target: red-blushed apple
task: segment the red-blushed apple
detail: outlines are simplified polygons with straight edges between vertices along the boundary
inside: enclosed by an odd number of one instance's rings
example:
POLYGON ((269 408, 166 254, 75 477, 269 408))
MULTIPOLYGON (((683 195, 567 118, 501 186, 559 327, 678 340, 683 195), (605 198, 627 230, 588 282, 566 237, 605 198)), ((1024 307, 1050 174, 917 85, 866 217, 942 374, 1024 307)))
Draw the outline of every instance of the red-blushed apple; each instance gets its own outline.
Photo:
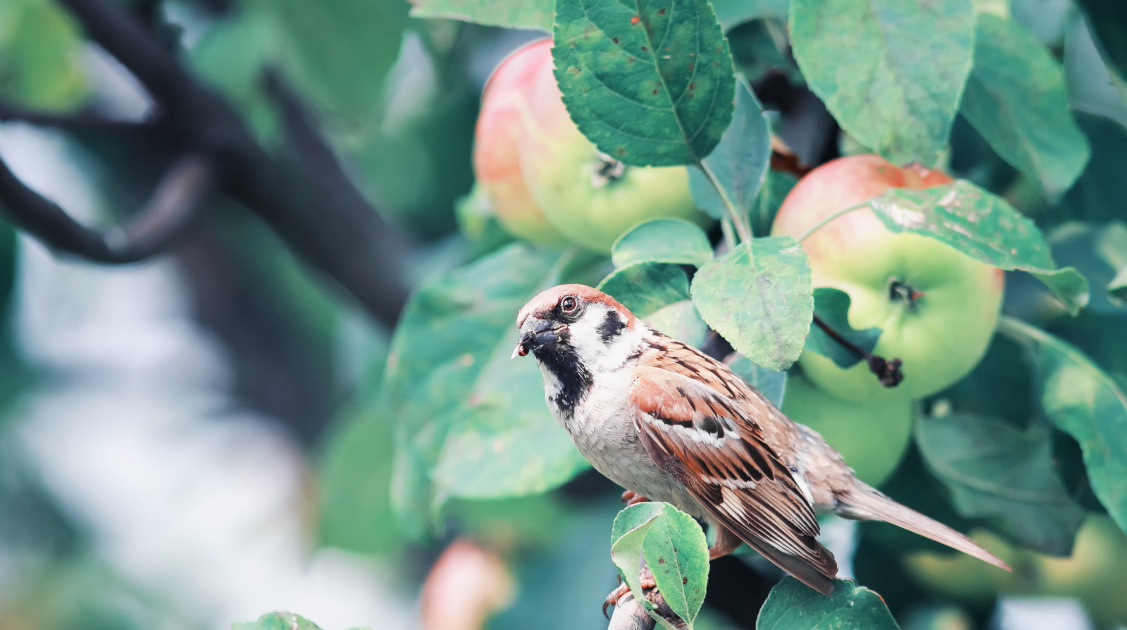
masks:
POLYGON ((428 573, 420 598, 421 617, 423 630, 479 630, 485 626, 490 616, 511 604, 515 593, 514 579, 504 560, 496 553, 468 539, 460 539, 453 542, 440 556, 428 573))
POLYGON ((536 243, 548 245, 564 245, 568 242, 549 222, 527 186, 520 165, 518 146, 522 126, 527 119, 535 76, 552 72, 551 39, 541 39, 519 48, 502 61, 486 83, 475 133, 473 164, 476 178, 491 203, 495 216, 504 229, 515 236, 536 243))
POLYGON ((884 482, 896 469, 910 441, 915 404, 904 397, 863 403, 843 401, 819 389, 802 376, 791 376, 787 380, 782 410, 788 417, 819 432, 828 443, 839 451, 860 480, 876 487, 884 482))
MULTIPOLYGON (((873 353, 889 359, 902 358, 904 381, 895 388, 884 388, 863 361, 846 370, 836 366, 830 359, 806 350, 799 360, 805 374, 817 386, 844 400, 861 401, 892 397, 921 398, 948 387, 969 372, 981 359, 995 331, 1003 294, 1003 272, 964 255, 952 247, 922 235, 890 232, 868 207, 839 216, 813 233, 801 243, 809 258, 814 287, 832 287, 848 293, 852 301, 847 318, 854 329, 880 328, 883 332, 873 353)), ((772 234, 798 237, 835 212, 878 196, 892 188, 926 189, 953 181, 945 173, 916 166, 900 168, 876 155, 861 155, 841 158, 822 165, 803 178, 786 197, 773 224, 772 234)))
POLYGON ((547 217, 558 230, 574 242, 594 251, 609 252, 616 239, 638 223, 659 218, 684 218, 705 227, 712 221, 695 206, 690 193, 687 168, 682 166, 655 168, 627 166, 603 154, 579 131, 566 110, 554 76, 550 69, 536 73, 532 104, 532 124, 526 126, 520 144, 521 167, 529 187, 547 217))

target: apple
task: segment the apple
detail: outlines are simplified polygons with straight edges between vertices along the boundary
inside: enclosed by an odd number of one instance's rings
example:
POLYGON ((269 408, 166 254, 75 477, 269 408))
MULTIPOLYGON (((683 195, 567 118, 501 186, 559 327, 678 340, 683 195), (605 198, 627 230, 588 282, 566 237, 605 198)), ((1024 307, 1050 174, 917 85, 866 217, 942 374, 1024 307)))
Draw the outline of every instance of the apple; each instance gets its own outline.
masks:
POLYGON ((616 239, 638 223, 657 218, 682 218, 706 227, 712 220, 697 208, 690 194, 687 168, 682 166, 653 168, 628 166, 603 154, 580 132, 568 114, 551 68, 547 67, 537 72, 533 89, 531 123, 525 127, 520 143, 520 161, 528 186, 544 213, 556 228, 574 242, 594 251, 609 252, 616 239))
POLYGON ((986 602, 997 593, 1026 596, 1072 597, 1083 603, 1089 614, 1100 628, 1127 624, 1127 538, 1109 516, 1089 516, 1078 533, 1071 556, 1066 558, 1053 557, 1028 550, 1016 548, 986 530, 975 530, 970 537, 1015 569, 1011 574, 962 554, 928 552, 916 552, 903 557, 904 566, 915 579, 932 591, 958 601, 969 602, 986 602))
POLYGON ((419 599, 423 628, 450 630, 480 630, 493 614, 508 607, 513 602, 515 594, 515 581, 511 571, 503 559, 495 552, 468 539, 457 539, 443 552, 428 573, 419 599))
POLYGON ((908 573, 919 583, 931 591, 956 601, 971 603, 982 603, 990 601, 1000 591, 1015 593, 1021 589, 1015 586, 1017 581, 1013 576, 1024 572, 1028 563, 1023 561, 1025 552, 1019 551, 997 536, 984 529, 976 529, 969 534, 972 539, 1015 569, 1015 575, 965 554, 954 552, 917 551, 904 556, 901 561, 908 573))
POLYGON ((552 74, 551 39, 541 39, 519 48, 503 60, 487 81, 482 97, 481 107, 475 130, 473 165, 477 182, 489 200, 496 218, 503 228, 514 236, 539 244, 552 245, 565 245, 569 242, 549 222, 526 184, 521 170, 518 147, 522 126, 528 115, 534 77, 544 73, 552 74))
POLYGON ((1037 590, 1038 594, 1073 597, 1083 602, 1093 620, 1102 628, 1127 624, 1127 538, 1111 518, 1106 516, 1094 516, 1088 518, 1077 535, 1072 555, 1066 559, 1034 554, 1040 580, 1037 590))
MULTIPOLYGON (((799 359, 805 375, 819 387, 842 399, 860 401, 897 397, 918 399, 942 390, 968 373, 983 356, 996 327, 1003 295, 1003 272, 973 259, 936 240, 924 236, 888 231, 870 208, 862 208, 836 218, 805 239, 802 244, 811 265, 814 287, 832 287, 850 294, 849 324, 855 329, 878 328, 883 331, 873 354, 902 360, 903 382, 895 388, 884 388, 863 361, 846 370, 836 366, 829 358, 807 351, 799 359)), ((900 168, 873 154, 840 158, 814 169, 793 188, 779 209, 771 234, 798 237, 831 214, 879 195, 892 188, 924 189, 952 182, 945 173, 916 166, 900 168)))
POLYGON ((896 398, 865 403, 859 403, 841 400, 822 391, 800 376, 790 376, 787 381, 782 410, 788 417, 819 432, 828 443, 839 451, 861 480, 875 487, 880 485, 894 472, 911 439, 914 403, 908 399, 896 398))

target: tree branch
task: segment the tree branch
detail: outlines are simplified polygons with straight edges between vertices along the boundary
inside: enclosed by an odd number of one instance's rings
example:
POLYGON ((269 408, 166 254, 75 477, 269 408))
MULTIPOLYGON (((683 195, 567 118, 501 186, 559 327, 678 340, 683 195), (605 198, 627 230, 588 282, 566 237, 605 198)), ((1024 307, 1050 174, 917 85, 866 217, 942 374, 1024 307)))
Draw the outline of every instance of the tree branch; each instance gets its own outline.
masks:
MULTIPOLYGON (((56 0, 78 19, 89 37, 117 59, 141 82, 161 107, 162 122, 174 128, 190 149, 214 157, 224 191, 261 217, 294 252, 349 292, 379 321, 393 326, 408 296, 397 272, 399 253, 389 246, 393 232, 350 182, 334 159, 327 167, 322 155, 311 159, 298 148, 290 158, 275 157, 266 152, 247 129, 238 113, 224 100, 202 87, 121 3, 111 0, 56 0)), ((306 117, 301 125, 324 145, 306 117)), ((326 145, 325 154, 332 156, 326 145)))
POLYGON ((153 123, 146 121, 135 121, 121 120, 105 117, 95 112, 83 110, 65 113, 44 112, 26 108, 4 101, 0 101, 0 122, 21 122, 37 126, 64 129, 96 129, 140 131, 154 129, 153 123))
MULTIPOLYGON (((616 605, 608 626, 608 630, 655 630, 657 622, 633 596, 629 591, 619 601, 616 605)), ((673 613, 666 602, 664 597, 658 589, 653 588, 644 593, 650 602, 656 606, 655 612, 673 627, 679 630, 687 628, 687 624, 673 613)))
POLYGON ((199 155, 190 155, 173 164, 157 186, 151 197, 124 227, 112 230, 104 234, 80 224, 60 207, 29 188, 0 160, 0 210, 26 231, 52 248, 101 263, 122 264, 137 262, 164 250, 189 226, 205 198, 215 187, 215 169, 210 161, 199 155))

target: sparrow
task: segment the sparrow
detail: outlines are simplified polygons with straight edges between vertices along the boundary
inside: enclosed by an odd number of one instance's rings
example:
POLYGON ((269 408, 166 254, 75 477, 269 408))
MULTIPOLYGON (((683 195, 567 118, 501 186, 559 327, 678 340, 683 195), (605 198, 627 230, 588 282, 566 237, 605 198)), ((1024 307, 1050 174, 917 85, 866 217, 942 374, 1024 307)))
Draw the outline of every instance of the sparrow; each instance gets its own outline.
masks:
POLYGON ((818 541, 819 527, 815 514, 829 512, 848 519, 884 521, 926 537, 1009 571, 1009 566, 966 536, 893 500, 858 479, 839 453, 815 431, 788 418, 761 394, 722 363, 685 344, 650 328, 614 298, 585 285, 567 284, 548 289, 531 299, 518 314, 519 342, 512 357, 533 354, 543 375, 547 405, 594 468, 627 491, 623 496, 666 502, 710 525, 717 532, 709 553, 710 560, 732 553, 743 542, 790 575, 828 597, 833 591, 838 566, 832 553, 818 541))

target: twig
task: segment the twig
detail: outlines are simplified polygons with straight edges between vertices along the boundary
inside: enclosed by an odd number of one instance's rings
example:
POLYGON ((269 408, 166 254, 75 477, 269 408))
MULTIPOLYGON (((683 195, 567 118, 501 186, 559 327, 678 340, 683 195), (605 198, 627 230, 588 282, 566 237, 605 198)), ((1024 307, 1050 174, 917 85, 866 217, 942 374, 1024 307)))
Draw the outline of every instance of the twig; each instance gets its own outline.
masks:
POLYGON ((866 362, 871 372, 877 375, 879 382, 885 387, 891 388, 900 384, 903 380, 903 374, 900 369, 902 364, 901 359, 897 358, 890 360, 867 352, 847 339, 830 326, 819 316, 815 314, 812 321, 816 325, 835 341, 859 358, 866 362))
POLYGON ((52 248, 101 263, 122 264, 137 262, 162 251, 189 226, 205 198, 216 187, 215 169, 211 161, 199 155, 189 155, 172 165, 155 189, 151 197, 126 225, 103 234, 79 223, 60 207, 29 188, 0 160, 0 208, 20 227, 52 248))

